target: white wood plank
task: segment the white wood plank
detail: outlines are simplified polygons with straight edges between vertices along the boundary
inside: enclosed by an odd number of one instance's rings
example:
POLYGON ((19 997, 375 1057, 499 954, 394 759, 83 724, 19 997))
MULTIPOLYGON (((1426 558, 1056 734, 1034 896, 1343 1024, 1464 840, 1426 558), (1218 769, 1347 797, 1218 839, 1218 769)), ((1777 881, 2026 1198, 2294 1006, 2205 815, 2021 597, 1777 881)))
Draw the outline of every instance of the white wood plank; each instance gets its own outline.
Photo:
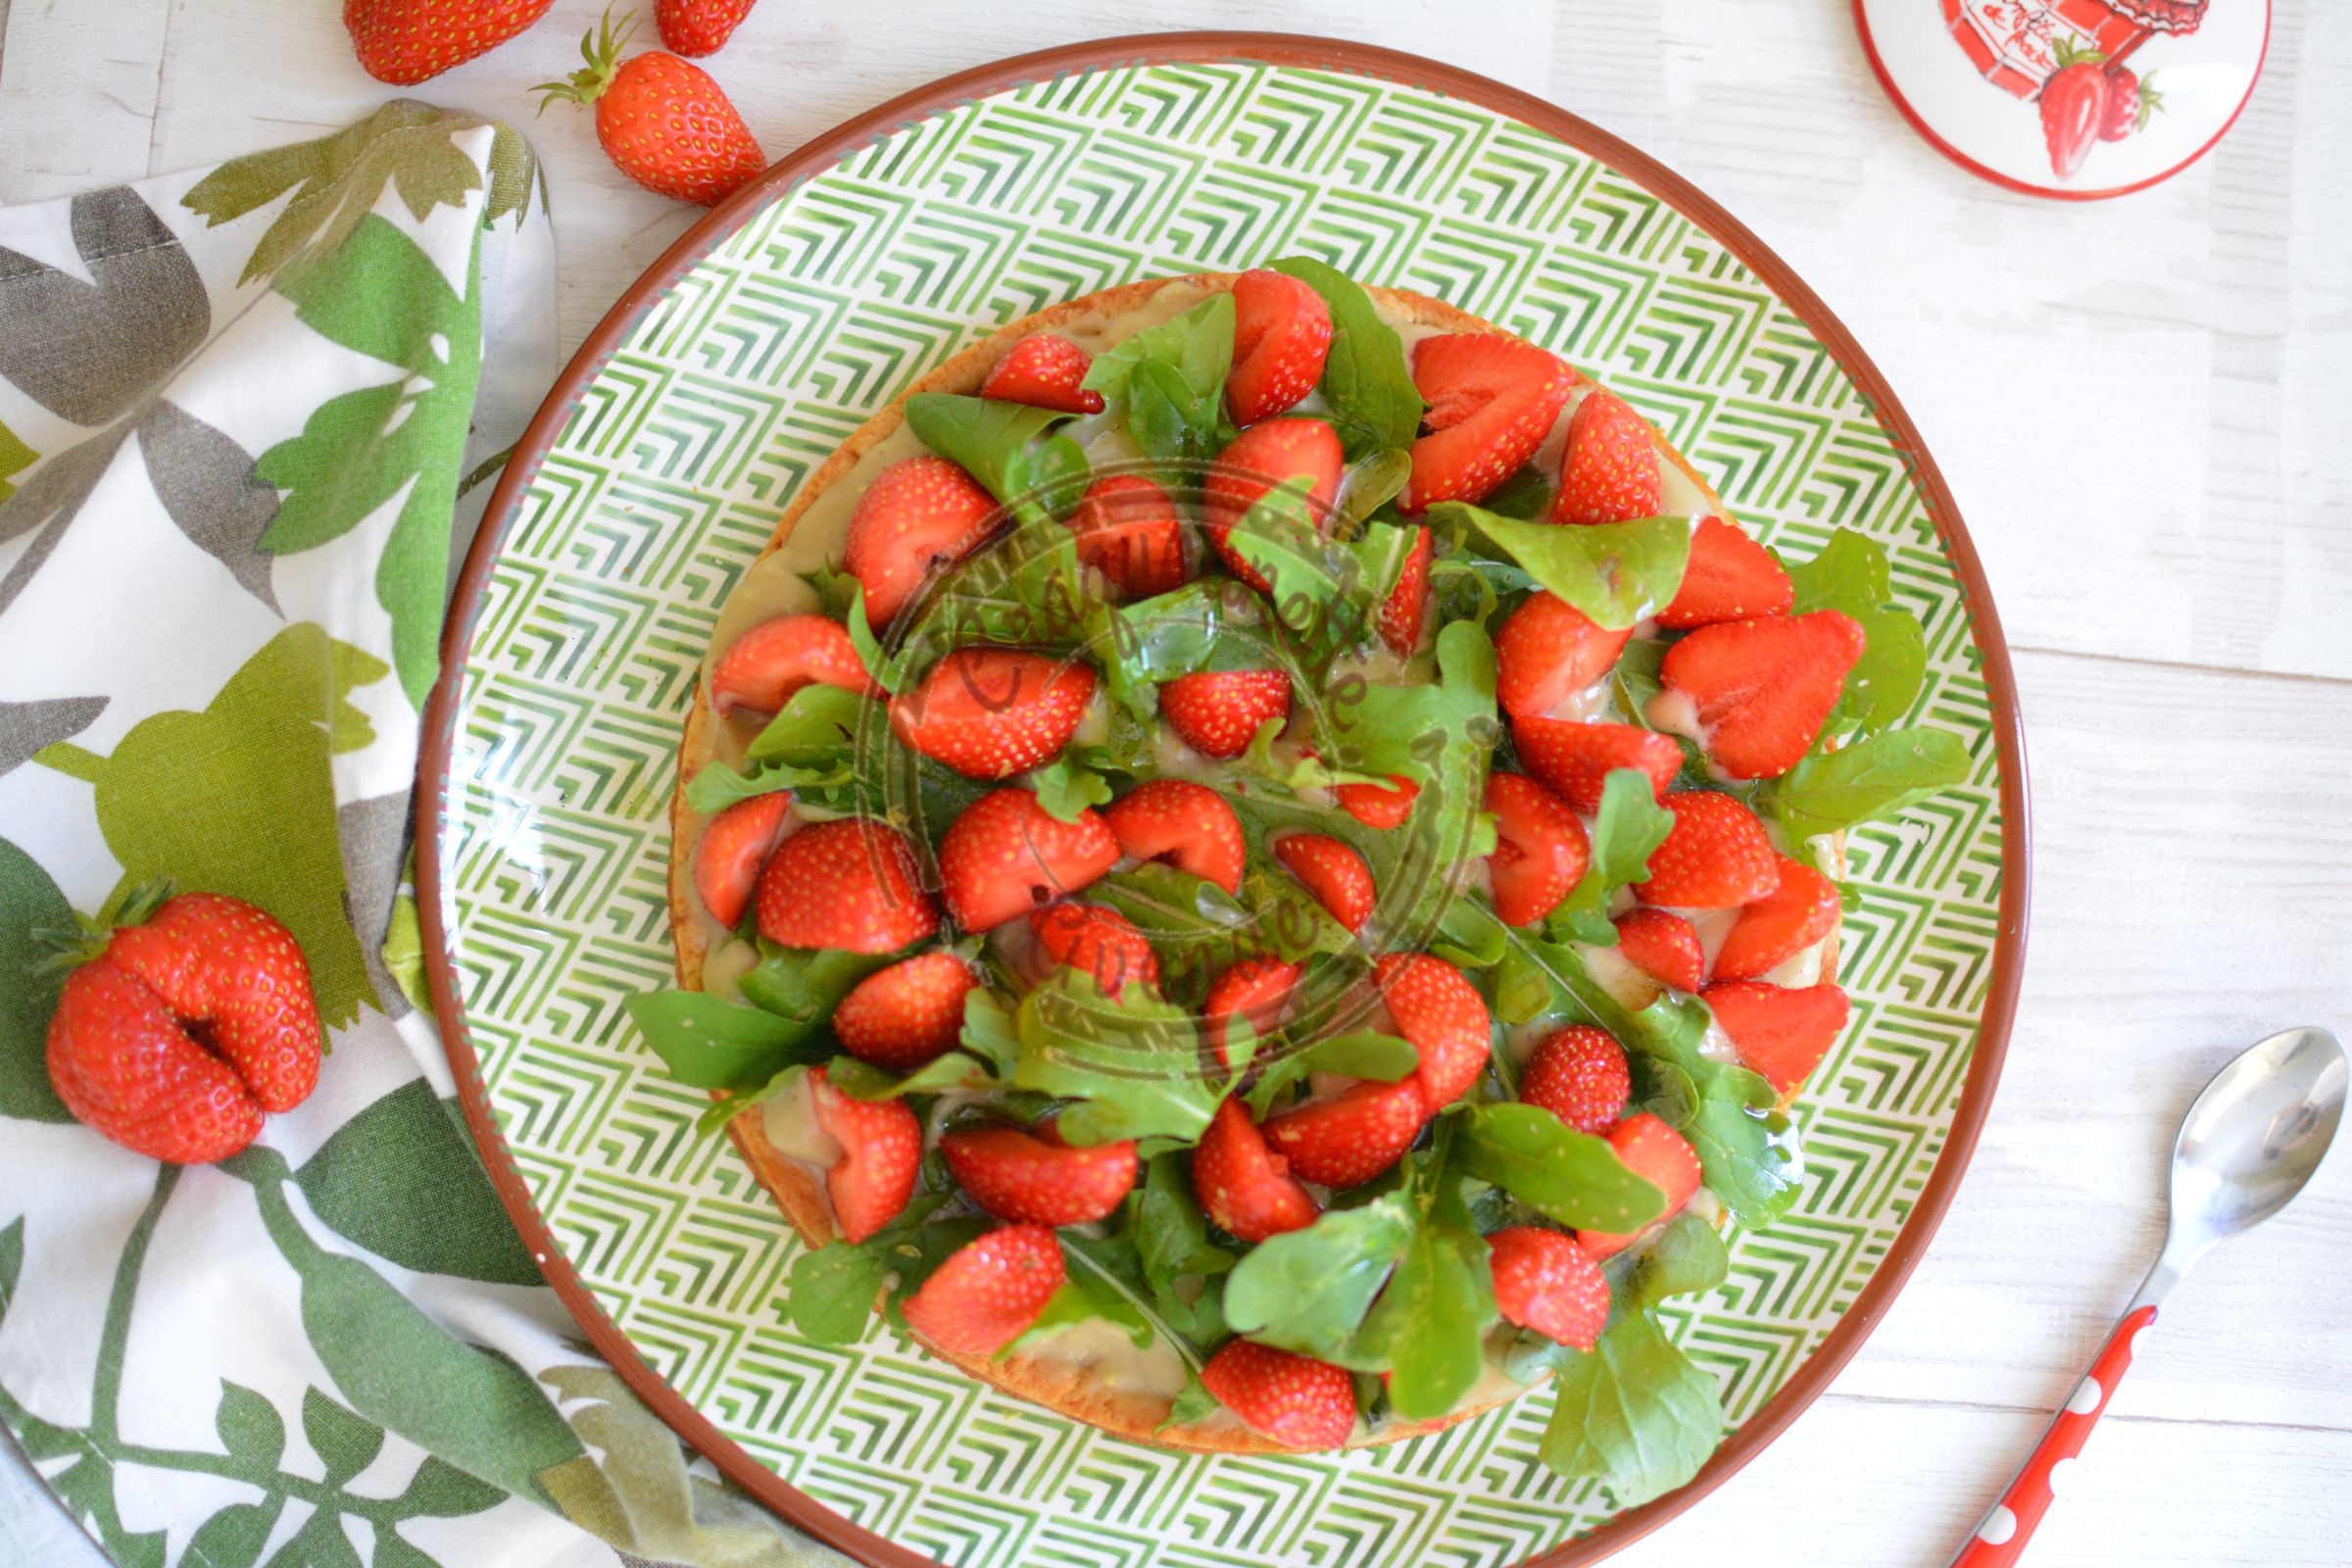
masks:
POLYGON ((146 156, 155 116, 157 79, 165 54, 169 0, 107 0, 101 5, 71 0, 14 0, 5 17, 7 47, 0 55, 0 203, 17 203, 67 194, 147 172, 146 156))

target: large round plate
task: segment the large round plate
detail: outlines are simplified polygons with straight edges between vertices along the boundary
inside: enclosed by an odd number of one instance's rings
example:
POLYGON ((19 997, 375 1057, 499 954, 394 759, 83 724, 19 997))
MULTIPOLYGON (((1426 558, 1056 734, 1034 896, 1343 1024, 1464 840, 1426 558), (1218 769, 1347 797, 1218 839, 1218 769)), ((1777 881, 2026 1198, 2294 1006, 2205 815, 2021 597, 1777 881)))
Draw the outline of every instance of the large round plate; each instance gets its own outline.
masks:
POLYGON ((473 1128, 514 1215, 590 1339, 685 1438, 784 1515, 869 1562, 1004 1568, 1594 1562, 1706 1492, 1784 1428, 1852 1352, 1907 1275, 1948 1200, 1987 1108, 2019 981, 2027 874, 2022 759, 2008 662, 1979 566, 1942 481, 1877 371, 1817 298, 1723 210, 1635 149, 1523 93, 1402 55, 1314 38, 1192 34, 1104 41, 1017 59, 937 83, 818 139, 700 223, 620 301, 566 370, 509 466, 466 567, 427 725, 418 861, 438 1014, 473 1128), (718 608, 799 485, 849 431, 924 370, 998 325, 1059 300, 1142 276, 1244 267, 1296 251, 1317 254, 1361 279, 1425 291, 1513 328, 1611 380, 1693 459, 1751 527, 1801 559, 1842 525, 1884 541, 1933 654, 1915 719, 1957 732, 1977 759, 1971 783, 1848 845, 1863 899, 1841 957, 1856 1019, 1799 1106, 1811 1164, 1802 1202, 1767 1234, 1737 1237, 1728 1283, 1673 1319, 1683 1346, 1719 1376, 1736 1430, 1692 1487, 1625 1515, 1538 1462, 1547 1393, 1440 1435, 1348 1457, 1201 1458, 1139 1447, 985 1390, 876 1329, 854 1348, 810 1346, 784 1329, 778 1290, 797 1244, 727 1145, 691 1132, 704 1099, 669 1080, 632 1035, 620 1000, 671 976, 663 889, 676 733, 718 608))

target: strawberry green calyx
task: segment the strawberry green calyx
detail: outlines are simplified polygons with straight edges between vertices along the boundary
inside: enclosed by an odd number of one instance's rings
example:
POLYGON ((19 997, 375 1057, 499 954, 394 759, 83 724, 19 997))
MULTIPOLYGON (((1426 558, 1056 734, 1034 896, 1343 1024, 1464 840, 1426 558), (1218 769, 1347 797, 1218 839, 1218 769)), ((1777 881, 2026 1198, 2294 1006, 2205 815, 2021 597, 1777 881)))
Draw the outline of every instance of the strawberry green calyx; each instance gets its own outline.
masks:
POLYGON ((177 891, 170 877, 155 877, 135 887, 123 897, 111 921, 74 911, 74 925, 43 926, 32 933, 36 941, 54 951, 36 966, 40 972, 49 973, 78 967, 103 956, 116 930, 146 924, 177 891))
POLYGON ((542 94, 540 113, 559 100, 591 107, 603 96, 619 70, 619 55, 636 28, 635 13, 623 13, 616 24, 609 7, 596 28, 583 35, 581 50, 584 67, 564 80, 541 83, 529 90, 542 94))

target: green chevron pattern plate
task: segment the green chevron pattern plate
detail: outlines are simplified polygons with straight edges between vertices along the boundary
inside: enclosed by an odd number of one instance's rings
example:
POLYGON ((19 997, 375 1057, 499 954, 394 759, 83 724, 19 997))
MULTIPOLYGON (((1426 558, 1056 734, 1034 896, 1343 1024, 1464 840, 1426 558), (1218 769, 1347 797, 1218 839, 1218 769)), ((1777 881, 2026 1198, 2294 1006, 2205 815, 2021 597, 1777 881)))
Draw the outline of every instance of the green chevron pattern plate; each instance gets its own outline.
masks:
POLYGON ((777 1298, 796 1244, 726 1144, 692 1135, 701 1098, 669 1081, 633 1037, 618 1002, 670 974, 663 877, 676 731, 719 607, 801 481, 871 412, 956 349, 1024 313, 1130 279, 1314 253, 1359 278, 1428 292, 1494 319, 1607 378, 1693 459, 1751 526, 1800 559, 1842 525, 1884 540, 1932 649, 1933 668, 1913 718, 1962 735, 1979 760, 1974 782, 1849 846, 1864 906, 1847 919, 1841 966, 1856 1017, 1800 1107, 1810 1167, 1802 1204, 1768 1234, 1739 1236, 1728 1283, 1676 1320, 1683 1344, 1720 1376, 1734 1420, 1751 1419, 1819 1348, 1882 1265, 1947 1146, 1986 1004, 2014 981, 1996 955, 2005 854, 2000 729, 1959 571, 1929 514, 1928 488, 1816 328, 1687 215, 1626 173, 1479 103, 1362 74, 1227 58, 1070 73, 924 114, 752 208, 631 319, 536 464, 513 477, 457 682, 437 867, 464 1024, 510 1158, 564 1255, 632 1348, 719 1434, 796 1488, 892 1543, 960 1568, 1102 1568, 1516 1563, 1601 1524, 1606 1500, 1537 1462, 1547 1393, 1434 1438, 1349 1457, 1205 1460, 1136 1447, 990 1393, 875 1330, 850 1349, 804 1344, 783 1328, 777 1298))

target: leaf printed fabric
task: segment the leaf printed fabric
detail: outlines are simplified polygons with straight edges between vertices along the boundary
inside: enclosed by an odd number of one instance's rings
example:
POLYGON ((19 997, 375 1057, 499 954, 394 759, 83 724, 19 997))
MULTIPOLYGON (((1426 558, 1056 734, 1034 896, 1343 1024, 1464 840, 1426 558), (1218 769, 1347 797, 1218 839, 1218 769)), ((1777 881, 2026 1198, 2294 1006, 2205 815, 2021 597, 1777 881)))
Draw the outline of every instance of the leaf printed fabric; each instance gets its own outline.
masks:
POLYGON ((554 368, 550 227, 531 151, 510 128, 421 104, 398 102, 340 133, 199 172, 0 213, 0 1419, 70 1514, 117 1562, 147 1568, 318 1564, 411 1568, 669 1561, 767 1568, 837 1562, 706 1473, 583 1346, 507 1219, 456 1113, 440 1047, 414 999, 420 949, 405 853, 421 705, 432 683, 450 563, 484 495, 463 481, 513 440, 554 368), (153 876, 256 902, 288 925, 307 956, 332 1050, 318 1093, 229 1162, 182 1170, 134 1155, 72 1121, 48 1084, 43 1040, 62 981, 36 933, 113 908, 153 876))

